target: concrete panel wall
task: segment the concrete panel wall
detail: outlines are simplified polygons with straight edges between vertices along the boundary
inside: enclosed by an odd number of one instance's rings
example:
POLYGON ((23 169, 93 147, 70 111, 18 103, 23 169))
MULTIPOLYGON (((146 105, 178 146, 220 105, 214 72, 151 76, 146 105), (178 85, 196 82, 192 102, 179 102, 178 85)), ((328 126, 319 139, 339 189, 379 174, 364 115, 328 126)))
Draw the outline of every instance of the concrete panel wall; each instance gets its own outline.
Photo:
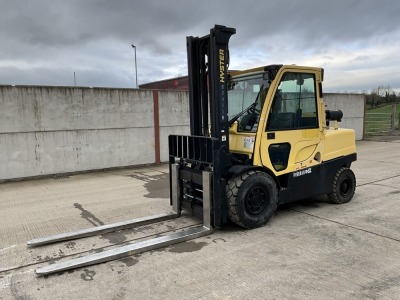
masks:
MULTIPOLYGON (((124 89, 20 86, 0 86, 0 180, 44 175, 100 169, 152 163, 159 161, 168 161, 168 135, 173 134, 190 134, 188 91, 159 91, 124 89)), ((329 109, 340 109, 344 111, 344 118, 341 127, 355 128, 357 139, 363 139, 364 95, 328 94, 324 96, 329 109)))
POLYGON ((365 102, 365 96, 361 94, 324 94, 324 99, 329 110, 343 110, 343 118, 341 123, 339 123, 339 127, 344 128, 350 128, 355 130, 356 136, 356 140, 362 140, 364 132, 364 124, 365 102))
POLYGON ((120 89, 102 89, 55 87, 1 87, 0 104, 3 108, 0 113, 0 124, 1 132, 20 132, 43 131, 78 130, 139 127, 140 128, 153 126, 153 106, 148 104, 153 100, 151 91, 120 89))
POLYGON ((107 168, 150 163, 154 163, 154 130, 153 93, 149 91, 122 89, 100 89, 60 87, 43 87, 1 86, 0 94, 0 179, 6 179, 107 168))
POLYGON ((188 92, 184 91, 159 91, 159 101, 160 135, 160 153, 161 161, 168 161, 168 136, 172 134, 181 135, 190 135, 190 120, 189 107, 188 92))
POLYGON ((147 141, 146 136, 153 136, 153 128, 130 128, 123 130, 118 129, 98 130, 76 130, 10 134, 0 134, 1 152, 1 162, 0 179, 7 179, 60 173, 81 171, 115 167, 150 163, 154 162, 154 151, 147 141), (7 144, 7 149, 2 147, 7 144))

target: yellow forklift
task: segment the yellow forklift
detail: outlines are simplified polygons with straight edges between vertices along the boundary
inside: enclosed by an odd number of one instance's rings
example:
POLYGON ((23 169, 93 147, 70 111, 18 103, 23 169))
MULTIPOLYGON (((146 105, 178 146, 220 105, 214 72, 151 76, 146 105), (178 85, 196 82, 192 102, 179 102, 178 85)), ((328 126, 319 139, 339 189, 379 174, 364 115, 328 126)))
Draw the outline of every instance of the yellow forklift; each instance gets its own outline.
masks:
POLYGON ((340 111, 326 111, 322 93, 323 69, 291 65, 270 65, 243 71, 228 71, 229 61, 228 45, 231 36, 237 32, 234 28, 217 25, 205 37, 187 37, 190 115, 190 136, 170 135, 169 141, 170 196, 172 212, 38 239, 27 242, 30 247, 105 233, 179 217, 183 209, 204 220, 202 225, 141 242, 126 245, 115 249, 49 265, 36 270, 36 274, 43 275, 112 260, 185 241, 209 234, 226 224, 229 220, 245 228, 254 228, 262 226, 268 222, 276 210, 278 205, 320 195, 327 194, 331 202, 338 204, 349 202, 354 195, 356 184, 355 176, 350 167, 352 162, 356 160, 355 134, 353 130, 337 128, 344 114, 340 111))

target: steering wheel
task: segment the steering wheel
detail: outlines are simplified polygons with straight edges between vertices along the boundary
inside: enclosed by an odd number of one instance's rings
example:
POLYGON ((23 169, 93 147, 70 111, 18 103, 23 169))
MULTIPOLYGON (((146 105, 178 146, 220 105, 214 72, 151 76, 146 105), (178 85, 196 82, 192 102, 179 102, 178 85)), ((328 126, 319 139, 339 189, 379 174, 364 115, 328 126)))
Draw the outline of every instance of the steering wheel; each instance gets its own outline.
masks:
POLYGON ((247 113, 250 114, 260 114, 261 112, 261 110, 256 108, 255 106, 253 107, 251 107, 248 111, 247 113))

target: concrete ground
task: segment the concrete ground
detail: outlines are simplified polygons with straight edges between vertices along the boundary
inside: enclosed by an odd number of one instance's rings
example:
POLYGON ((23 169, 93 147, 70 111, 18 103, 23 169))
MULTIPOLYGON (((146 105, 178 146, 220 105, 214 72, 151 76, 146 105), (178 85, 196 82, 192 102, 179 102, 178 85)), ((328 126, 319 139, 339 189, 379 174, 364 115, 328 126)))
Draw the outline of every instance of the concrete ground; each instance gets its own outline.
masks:
POLYGON ((212 235, 132 257, 44 277, 37 276, 34 272, 36 268, 53 262, 92 252, 98 252, 141 238, 192 225, 197 222, 186 217, 149 226, 36 248, 28 248, 25 241, 39 237, 169 211, 167 166, 165 165, 45 179, 0 184, 0 299, 400 299, 400 139, 388 141, 363 141, 358 143, 358 160, 353 166, 357 179, 357 191, 352 201, 344 205, 330 205, 325 198, 311 199, 279 208, 272 220, 264 227, 253 230, 246 230, 230 225, 212 235))

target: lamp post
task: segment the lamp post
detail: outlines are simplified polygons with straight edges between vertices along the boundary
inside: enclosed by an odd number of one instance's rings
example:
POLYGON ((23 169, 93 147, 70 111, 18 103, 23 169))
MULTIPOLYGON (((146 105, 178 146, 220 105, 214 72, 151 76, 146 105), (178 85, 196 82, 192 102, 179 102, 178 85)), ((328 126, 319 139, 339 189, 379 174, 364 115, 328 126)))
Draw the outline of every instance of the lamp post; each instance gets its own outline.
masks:
POLYGON ((136 52, 136 46, 132 44, 133 45, 131 45, 134 50, 135 63, 135 67, 136 83, 136 88, 138 88, 137 72, 137 67, 136 52))

